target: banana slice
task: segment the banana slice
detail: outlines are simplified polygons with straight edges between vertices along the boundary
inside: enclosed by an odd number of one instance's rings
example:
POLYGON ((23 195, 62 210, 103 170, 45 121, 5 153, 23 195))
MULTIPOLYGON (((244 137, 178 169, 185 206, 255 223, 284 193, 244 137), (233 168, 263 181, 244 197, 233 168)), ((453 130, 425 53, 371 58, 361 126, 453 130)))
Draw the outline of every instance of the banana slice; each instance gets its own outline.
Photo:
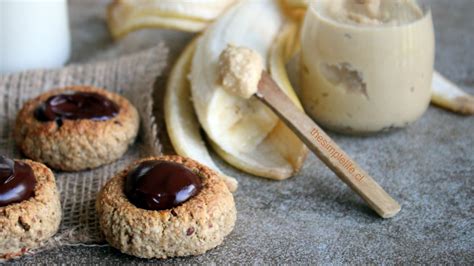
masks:
POLYGON ((108 6, 108 12, 107 19, 110 31, 115 38, 119 38, 132 31, 142 28, 152 27, 165 28, 193 32, 203 31, 209 24, 212 21, 220 15, 230 6, 236 2, 236 0, 115 0, 108 6))
POLYGON ((453 83, 448 80, 436 71, 433 75, 432 94, 432 103, 438 106, 449 110, 458 113, 465 115, 474 115, 474 96, 468 94, 463 91, 453 83))
POLYGON ((211 158, 205 144, 200 135, 200 127, 193 109, 191 101, 190 86, 187 76, 189 72, 191 62, 196 46, 196 40, 192 41, 180 56, 174 66, 170 74, 166 90, 164 102, 165 118, 168 135, 175 150, 179 155, 191 158, 201 163, 210 167, 220 173, 227 186, 231 192, 236 191, 238 184, 237 180, 222 173, 211 158))
MULTIPOLYGON (((307 153, 306 148, 288 128, 265 106, 256 99, 252 99, 247 101, 229 94, 218 84, 218 58, 223 49, 230 43, 235 45, 248 47, 257 51, 267 60, 274 41, 285 20, 277 1, 268 0, 243 1, 233 7, 215 22, 204 34, 197 46, 192 65, 191 78, 193 103, 199 120, 217 153, 231 164, 251 174, 274 179, 284 179, 289 177, 299 170, 307 153)), ((294 93, 289 86, 287 94, 294 93)))

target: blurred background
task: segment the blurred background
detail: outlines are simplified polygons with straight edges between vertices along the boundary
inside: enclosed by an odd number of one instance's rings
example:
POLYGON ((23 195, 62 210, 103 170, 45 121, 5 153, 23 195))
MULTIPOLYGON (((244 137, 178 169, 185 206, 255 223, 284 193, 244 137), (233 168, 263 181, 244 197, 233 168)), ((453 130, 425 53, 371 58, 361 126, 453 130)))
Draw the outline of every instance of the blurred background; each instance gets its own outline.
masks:
POLYGON ((152 29, 146 29, 130 33, 130 34, 119 40, 114 41, 109 33, 106 22, 106 14, 107 6, 112 0, 69 0, 69 9, 71 30, 72 46, 72 50, 70 62, 74 63, 87 62, 105 59, 112 59, 122 55, 131 53, 155 46, 161 41, 165 41, 170 50, 172 57, 177 56, 187 43, 193 36, 193 34, 187 33, 183 33, 170 30, 152 29))

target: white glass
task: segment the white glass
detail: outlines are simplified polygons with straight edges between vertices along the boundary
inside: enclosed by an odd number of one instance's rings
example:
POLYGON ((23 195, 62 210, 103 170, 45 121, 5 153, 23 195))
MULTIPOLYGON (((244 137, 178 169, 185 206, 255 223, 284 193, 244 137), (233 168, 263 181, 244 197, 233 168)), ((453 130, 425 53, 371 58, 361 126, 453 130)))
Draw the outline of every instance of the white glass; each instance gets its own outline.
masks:
POLYGON ((30 69, 43 68, 53 68, 62 66, 68 60, 70 53, 70 37, 68 17, 67 0, 0 0, 0 73, 8 73, 30 69))
MULTIPOLYGON (((353 14, 345 9, 354 7, 346 5, 362 1, 354 0, 313 0, 307 12, 301 36, 302 46, 301 62, 302 66, 302 101, 307 112, 313 119, 325 127, 340 132, 352 134, 365 134, 405 126, 420 118, 429 105, 431 94, 431 83, 433 70, 435 49, 432 16, 427 1, 405 0, 381 0, 376 15, 358 16, 358 9, 353 14)), ((369 6, 359 12, 372 12, 369 6)))

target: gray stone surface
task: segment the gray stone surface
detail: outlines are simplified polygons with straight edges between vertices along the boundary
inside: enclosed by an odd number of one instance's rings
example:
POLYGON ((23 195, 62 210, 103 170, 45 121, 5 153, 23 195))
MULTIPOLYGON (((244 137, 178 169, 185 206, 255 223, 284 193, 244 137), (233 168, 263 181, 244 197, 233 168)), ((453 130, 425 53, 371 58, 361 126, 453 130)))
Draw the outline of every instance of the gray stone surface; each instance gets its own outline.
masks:
MULTIPOLYGON (((122 254, 110 247, 65 247, 20 259, 17 263, 195 263, 329 263, 333 264, 346 263, 449 263, 474 264, 474 117, 462 117, 431 106, 425 116, 419 121, 406 129, 370 137, 350 137, 331 134, 341 146, 375 177, 403 206, 401 213, 393 219, 383 220, 379 218, 320 162, 311 154, 299 175, 289 180, 281 182, 267 181, 246 175, 218 161, 231 174, 240 180, 240 188, 235 196, 238 210, 238 220, 235 229, 223 245, 202 256, 161 261, 138 259, 122 254)), ((163 39, 172 49, 171 61, 191 36, 162 30, 146 30, 132 34, 118 43, 113 43, 108 35, 104 21, 104 1, 70 1, 71 22, 73 37, 73 63, 113 57, 150 47, 163 39)), ((474 4, 472 0, 433 1, 437 43, 436 68, 472 94, 474 90, 474 4)))

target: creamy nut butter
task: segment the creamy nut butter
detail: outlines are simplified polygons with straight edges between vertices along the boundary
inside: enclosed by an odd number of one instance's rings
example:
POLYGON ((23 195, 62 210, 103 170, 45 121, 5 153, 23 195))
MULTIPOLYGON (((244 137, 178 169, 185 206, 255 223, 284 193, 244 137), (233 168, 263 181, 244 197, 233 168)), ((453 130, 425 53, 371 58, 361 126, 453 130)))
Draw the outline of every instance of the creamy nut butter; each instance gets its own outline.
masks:
POLYGON ((262 72, 264 69, 264 59, 255 51, 245 47, 239 47, 231 45, 228 45, 220 55, 219 60, 219 75, 223 88, 235 95, 247 99, 257 92, 257 88, 262 72))
POLYGON ((301 95, 306 111, 318 122, 324 126, 337 131, 348 133, 369 133, 396 127, 402 127, 416 120, 425 112, 430 101, 434 56, 434 34, 431 14, 429 10, 425 10, 414 0, 315 0, 308 9, 302 32, 302 88, 301 95))

